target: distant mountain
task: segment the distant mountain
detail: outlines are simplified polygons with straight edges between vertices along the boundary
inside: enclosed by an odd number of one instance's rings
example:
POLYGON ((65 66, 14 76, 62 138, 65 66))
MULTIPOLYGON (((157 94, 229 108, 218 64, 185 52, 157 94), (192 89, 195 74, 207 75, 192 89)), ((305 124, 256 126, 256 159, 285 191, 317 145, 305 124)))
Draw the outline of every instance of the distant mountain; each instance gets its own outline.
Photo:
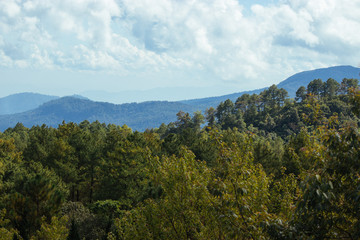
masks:
POLYGON ((119 104, 133 102, 142 102, 147 101, 150 99, 153 101, 177 101, 185 99, 192 99, 196 97, 200 98, 204 97, 220 95, 233 92, 233 89, 223 86, 196 87, 190 86, 192 87, 164 87, 145 90, 128 90, 126 91, 122 90, 114 92, 103 91, 99 90, 81 92, 80 94, 89 98, 95 101, 109 102, 110 103, 119 104))
POLYGON ((336 66, 334 67, 324 68, 301 72, 294 75, 279 83, 277 88, 285 88, 288 92, 290 97, 295 97, 297 91, 299 87, 304 86, 306 87, 312 80, 317 79, 321 79, 324 81, 329 80, 327 79, 332 78, 336 80, 340 83, 344 78, 352 78, 359 79, 360 68, 358 68, 351 66, 336 66))
POLYGON ((0 115, 18 113, 26 111, 37 108, 38 107, 42 104, 49 101, 56 99, 60 98, 59 97, 40 94, 34 93, 20 93, 16 94, 10 95, 6 97, 0 98, 0 115))
POLYGON ((240 92, 221 96, 212 97, 195 99, 178 101, 178 102, 189 105, 194 106, 195 106, 200 109, 204 110, 207 108, 212 107, 216 108, 216 106, 220 104, 219 103, 229 99, 234 102, 238 99, 237 98, 244 94, 258 94, 262 91, 266 89, 267 88, 264 88, 260 89, 249 91, 240 92))
POLYGON ((57 127, 64 120, 67 122, 74 122, 78 123, 87 120, 91 122, 97 120, 103 123, 110 123, 120 125, 126 124, 134 130, 144 131, 147 128, 153 128, 158 127, 163 123, 168 123, 176 120, 176 113, 181 110, 185 112, 194 112, 196 107, 180 103, 174 102, 161 101, 123 104, 119 105, 101 102, 97 102, 73 97, 63 97, 46 103, 33 110, 22 113, 0 116, 0 130, 3 131, 10 127, 14 127, 19 122, 23 123, 26 127, 45 124, 49 126, 57 127))
MULTIPOLYGON (((279 88, 283 88, 288 91, 290 97, 295 97, 297 91, 299 87, 304 86, 306 87, 312 80, 317 79, 321 79, 325 81, 330 78, 332 78, 340 82, 345 78, 352 78, 359 79, 360 68, 349 66, 336 66, 334 67, 324 68, 301 72, 294 75, 281 82, 276 86, 279 88)), ((235 101, 239 97, 244 94, 258 94, 267 88, 262 89, 256 89, 258 90, 240 92, 216 97, 203 98, 188 100, 179 101, 179 102, 190 105, 200 107, 201 109, 205 109, 212 106, 216 107, 219 103, 228 99, 235 101)))
MULTIPOLYGON (((58 96, 45 95, 36 93, 30 93, 26 92, 24 93, 19 93, 10 95, 6 97, 0 98, 0 115, 2 115, 20 113, 35 109, 41 105, 47 102, 61 98, 58 96)), ((75 94, 70 97, 89 100, 89 99, 85 97, 80 95, 75 94)))
MULTIPOLYGON (((155 101, 139 103, 115 104, 100 102, 95 102, 81 96, 76 95, 62 98, 31 93, 16 94, 0 99, 0 114, 19 112, 15 114, 0 115, 0 131, 3 131, 9 127, 14 127, 19 121, 28 127, 44 124, 55 127, 63 121, 78 123, 85 120, 92 122, 97 120, 104 123, 111 123, 119 125, 126 124, 134 130, 144 131, 147 128, 154 128, 158 127, 163 123, 168 123, 176 120, 176 112, 182 111, 192 113, 198 110, 204 111, 208 107, 215 107, 222 101, 229 99, 234 101, 243 94, 258 94, 266 88, 257 90, 235 93, 221 96, 173 102, 163 101, 155 101)), ((333 78, 340 82, 344 78, 359 78, 360 68, 348 66, 337 66, 298 73, 279 83, 277 87, 286 89, 289 93, 290 97, 294 97, 297 89, 301 86, 307 86, 310 81, 320 78, 325 81, 329 78, 333 78)))
POLYGON ((352 78, 359 79, 360 68, 349 66, 335 66, 337 67, 322 68, 309 71, 306 71, 295 74, 278 84, 278 88, 282 88, 286 89, 291 97, 295 97, 297 89, 302 86, 306 87, 312 80, 316 79, 320 79, 324 81, 328 80, 330 78, 334 79, 340 83, 345 78, 352 78))
POLYGON ((85 100, 90 100, 90 99, 81 95, 75 94, 74 95, 68 96, 66 97, 71 97, 85 100))

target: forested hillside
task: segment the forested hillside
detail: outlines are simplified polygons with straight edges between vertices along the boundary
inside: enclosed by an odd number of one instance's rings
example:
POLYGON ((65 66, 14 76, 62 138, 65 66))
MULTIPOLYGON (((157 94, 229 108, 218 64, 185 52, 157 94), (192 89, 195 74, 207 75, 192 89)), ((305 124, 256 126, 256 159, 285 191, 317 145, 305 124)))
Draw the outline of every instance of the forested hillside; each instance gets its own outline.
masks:
POLYGON ((316 79, 297 90, 295 99, 289 98, 287 91, 274 85, 258 94, 244 94, 235 101, 227 100, 221 103, 215 108, 208 108, 204 116, 200 111, 192 114, 181 111, 176 114, 177 120, 143 132, 133 131, 127 126, 85 121, 80 123, 64 122, 56 127, 44 125, 27 128, 20 123, 0 134, 0 239, 360 239, 360 233, 360 118, 360 91, 357 79, 343 79, 341 83, 331 79, 324 81, 316 79))
MULTIPOLYGON (((333 67, 323 68, 306 71, 297 73, 280 82, 277 86, 279 88, 284 88, 288 93, 290 98, 294 98, 297 91, 299 87, 303 86, 307 86, 312 80, 317 79, 323 79, 325 80, 331 78, 335 80, 339 83, 345 78, 349 79, 358 78, 360 72, 360 68, 355 67, 351 66, 335 66, 333 67)), ((258 94, 267 88, 263 88, 249 91, 239 92, 231 94, 221 96, 205 98, 195 99, 180 101, 185 104, 206 108, 211 107, 217 106, 219 103, 228 99, 235 101, 240 96, 244 94, 258 94)))
POLYGON ((286 89, 289 93, 290 97, 295 97, 295 93, 299 87, 308 85, 311 80, 316 79, 321 79, 325 80, 331 78, 335 80, 340 83, 344 78, 350 79, 355 78, 355 79, 359 78, 360 68, 351 66, 333 66, 335 67, 322 68, 308 71, 300 72, 291 76, 277 85, 280 88, 286 89))
MULTIPOLYGON (((162 122, 167 124, 176 120, 176 113, 181 110, 187 112, 201 111, 204 112, 207 108, 214 107, 229 99, 234 102, 242 95, 247 95, 259 94, 268 88, 235 93, 221 96, 172 102, 164 101, 152 101, 137 103, 115 104, 104 102, 96 102, 78 95, 69 96, 60 98, 56 97, 30 93, 16 94, 0 99, 0 131, 13 127, 19 122, 28 127, 45 124, 52 127, 56 127, 64 121, 69 122, 79 123, 85 120, 92 122, 97 120, 100 122, 108 124, 126 125, 137 131, 143 131, 149 128, 157 128, 162 122), (4 115, 1 114, 18 112, 16 114, 4 115)), ((285 89, 291 98, 295 98, 296 92, 301 85, 307 86, 314 79, 328 79, 328 76, 334 76, 335 80, 339 83, 345 78, 350 79, 359 77, 360 68, 349 66, 338 66, 327 68, 319 69, 298 73, 279 83, 277 87, 285 89)))
POLYGON ((168 123, 172 121, 176 120, 176 113, 181 110, 192 112, 195 111, 196 107, 180 103, 163 101, 136 103, 131 103, 118 105, 104 102, 96 102, 86 99, 81 99, 77 97, 63 97, 46 103, 35 109, 26 112, 10 115, 6 115, 0 116, 0 132, 8 128, 15 126, 16 123, 21 122, 24 126, 28 127, 45 124, 54 127, 58 126, 62 121, 79 123, 85 120, 92 122, 97 120, 103 123, 108 123, 122 125, 126 123, 132 128, 140 131, 157 126, 164 122, 168 123))

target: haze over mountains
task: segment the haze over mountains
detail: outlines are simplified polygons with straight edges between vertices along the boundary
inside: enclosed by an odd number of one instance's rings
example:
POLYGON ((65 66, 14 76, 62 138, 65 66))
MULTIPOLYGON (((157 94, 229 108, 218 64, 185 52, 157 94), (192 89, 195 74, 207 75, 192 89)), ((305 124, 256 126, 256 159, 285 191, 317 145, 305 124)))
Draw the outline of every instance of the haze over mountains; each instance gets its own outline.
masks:
POLYGON ((126 124, 133 129, 142 131, 147 128, 158 127, 163 122, 167 123, 176 119, 176 113, 181 110, 187 112, 192 112, 196 109, 194 107, 176 102, 170 102, 160 101, 139 103, 131 103, 118 105, 104 102, 96 102, 84 99, 73 97, 64 97, 46 103, 35 109, 26 112, 9 115, 4 115, 0 116, 0 128, 2 131, 9 127, 14 126, 17 122, 21 122, 27 127, 45 124, 49 126, 56 126, 64 120, 67 122, 74 122, 78 123, 87 120, 92 122, 97 120, 102 123, 122 125, 126 124))
POLYGON ((38 107, 42 104, 52 100, 58 99, 60 97, 56 96, 53 96, 34 93, 20 93, 16 94, 10 95, 6 97, 0 98, 0 115, 18 113, 26 111, 37 108, 38 107))
POLYGON ((82 92, 79 94, 95 101, 108 102, 118 104, 134 102, 155 101, 178 101, 186 99, 193 99, 195 95, 197 99, 198 98, 205 98, 211 96, 217 96, 235 92, 233 89, 229 88, 226 91, 224 90, 219 95, 219 89, 224 89, 224 87, 220 86, 214 86, 212 87, 167 87, 157 88, 146 90, 119 91, 114 92, 102 91, 88 91, 82 92))
MULTIPOLYGON (((95 102, 78 95, 67 97, 61 97, 30 93, 23 93, 11 95, 0 99, 0 131, 13 127, 19 122, 23 123, 26 127, 45 124, 49 126, 56 126, 64 120, 67 122, 73 121, 78 123, 85 120, 92 122, 97 120, 103 123, 111 123, 121 125, 126 124, 134 130, 144 131, 147 128, 154 128, 159 127, 161 123, 168 123, 176 120, 176 112, 182 111, 192 113, 197 110, 202 111, 209 107, 215 107, 222 101, 229 99, 234 101, 240 96, 245 93, 260 93, 263 89, 236 93, 215 97, 204 98, 172 102, 166 101, 153 101, 138 103, 116 104, 101 102, 95 102)), ((306 86, 311 81, 319 78, 325 81, 330 77, 340 82, 344 78, 359 78, 360 68, 349 66, 337 66, 298 73, 279 83, 277 87, 286 89, 289 93, 289 97, 294 97, 297 89, 301 86, 306 86)))
POLYGON ((295 97, 295 94, 299 87, 308 85, 307 84, 311 81, 315 79, 321 79, 325 81, 330 78, 332 78, 340 82, 345 78, 351 79, 352 78, 359 79, 360 68, 349 66, 335 66, 337 67, 324 68, 308 71, 301 72, 294 75, 279 83, 277 88, 285 88, 288 92, 290 97, 295 97))

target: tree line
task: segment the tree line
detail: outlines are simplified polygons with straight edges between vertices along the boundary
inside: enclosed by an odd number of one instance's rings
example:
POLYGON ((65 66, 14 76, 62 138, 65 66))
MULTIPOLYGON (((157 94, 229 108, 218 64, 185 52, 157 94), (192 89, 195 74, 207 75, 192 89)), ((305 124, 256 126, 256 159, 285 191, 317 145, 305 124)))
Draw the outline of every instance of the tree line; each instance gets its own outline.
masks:
POLYGON ((234 102, 227 100, 215 107, 207 109, 204 115, 199 111, 192 114, 181 112, 177 113, 177 121, 141 132, 133 131, 126 126, 84 121, 79 124, 62 122, 56 129, 45 125, 26 128, 20 123, 0 134, 0 239, 305 239, 360 239, 360 136, 359 131, 360 93, 357 79, 344 79, 340 84, 331 79, 324 82, 318 78, 297 91, 295 99, 290 99, 286 91, 273 85, 259 94, 244 94, 234 102))

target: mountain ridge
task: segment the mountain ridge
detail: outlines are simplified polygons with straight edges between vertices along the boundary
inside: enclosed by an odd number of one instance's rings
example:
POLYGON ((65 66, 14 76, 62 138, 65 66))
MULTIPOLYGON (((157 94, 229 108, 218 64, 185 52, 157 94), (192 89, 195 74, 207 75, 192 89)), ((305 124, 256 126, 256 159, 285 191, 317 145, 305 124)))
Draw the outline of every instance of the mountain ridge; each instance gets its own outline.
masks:
MULTIPOLYGON (((295 97, 297 91, 299 87, 304 86, 306 87, 312 80, 317 79, 322 79, 324 82, 330 78, 336 79, 339 83, 345 78, 359 78, 360 68, 355 67, 348 65, 343 65, 339 66, 336 66, 311 70, 303 71, 295 74, 289 77, 277 84, 277 88, 283 88, 288 91, 289 97, 295 97)), ((269 87, 264 88, 248 91, 239 92, 220 96, 179 101, 180 102, 191 105, 198 105, 207 108, 218 104, 222 101, 229 99, 234 101, 240 96, 244 94, 257 94, 269 87)))
POLYGON ((299 87, 303 86, 307 87, 308 83, 315 79, 321 79, 324 81, 329 80, 327 79, 332 78, 340 83, 344 78, 354 78, 359 79, 360 68, 355 67, 348 65, 343 65, 339 66, 335 66, 326 68, 322 68, 300 72, 293 75, 276 85, 280 88, 286 89, 289 93, 289 97, 295 97, 296 92, 299 87))
POLYGON ((152 128, 160 126, 164 122, 176 121, 176 113, 180 111, 192 112, 197 110, 192 106, 175 102, 161 101, 151 101, 140 103, 115 104, 103 102, 96 102, 89 100, 72 97, 64 97, 50 101, 33 110, 30 110, 26 112, 9 115, 4 115, 0 116, 0 130, 3 131, 8 128, 16 125, 20 121, 24 126, 28 127, 45 124, 52 127, 55 127, 62 122, 80 122, 87 120, 91 122, 96 120, 107 124, 127 125, 135 130, 143 131, 148 128, 152 128))
MULTIPOLYGON (((149 101, 138 103, 132 103, 116 104, 105 102, 94 101, 77 95, 62 97, 62 98, 54 96, 52 100, 46 102, 42 102, 37 108, 31 109, 20 113, 0 115, 0 132, 16 125, 16 123, 21 122, 27 127, 44 124, 55 127, 63 121, 70 122, 70 121, 78 123, 85 120, 92 121, 97 120, 101 122, 122 125, 126 124, 134 130, 142 131, 148 128, 154 128, 159 127, 162 122, 166 124, 170 122, 176 121, 176 113, 182 111, 192 113, 199 110, 202 111, 209 107, 215 107, 222 101, 229 99, 234 101, 243 94, 257 94, 266 89, 267 88, 241 92, 221 96, 178 101, 149 101)), ((357 78, 360 72, 360 68, 349 66, 335 66, 337 67, 324 68, 301 72, 293 75, 276 85, 280 88, 282 87, 288 91, 290 97, 294 97, 297 89, 301 86, 307 86, 310 81, 322 77, 325 82, 330 77, 340 82, 344 78, 357 78)))
POLYGON ((60 97, 56 96, 42 94, 30 92, 24 92, 22 93, 18 93, 14 94, 4 97, 0 98, 0 115, 11 114, 13 114, 27 111, 33 109, 34 109, 44 103, 58 98, 60 97))

